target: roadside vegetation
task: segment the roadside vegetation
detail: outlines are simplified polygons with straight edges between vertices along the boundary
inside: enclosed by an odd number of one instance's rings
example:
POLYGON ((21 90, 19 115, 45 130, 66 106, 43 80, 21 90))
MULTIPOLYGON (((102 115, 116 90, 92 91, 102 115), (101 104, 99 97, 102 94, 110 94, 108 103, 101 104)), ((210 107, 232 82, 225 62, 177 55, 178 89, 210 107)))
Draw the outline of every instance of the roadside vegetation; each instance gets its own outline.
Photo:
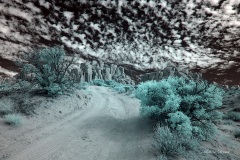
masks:
POLYGON ((66 94, 71 93, 76 89, 81 89, 85 90, 90 85, 109 87, 113 90, 122 93, 132 93, 134 90, 134 86, 125 84, 118 83, 112 80, 106 81, 98 79, 94 80, 90 82, 77 82, 73 74, 69 74, 71 66, 76 62, 76 58, 68 59, 67 60, 65 52, 62 48, 58 47, 52 47, 48 48, 38 49, 29 53, 25 58, 25 62, 19 63, 17 64, 20 66, 21 70, 16 79, 12 80, 4 80, 0 82, 0 116, 4 117, 7 124, 16 125, 22 124, 21 115, 30 116, 35 114, 36 104, 29 101, 33 95, 38 95, 53 98, 62 94, 66 94), (6 101, 6 97, 13 95, 17 95, 12 97, 6 101))
POLYGON ((195 152, 201 150, 200 145, 201 141, 210 141, 215 137, 217 130, 215 123, 223 117, 223 113, 219 112, 217 109, 221 108, 224 91, 216 86, 205 81, 196 82, 190 79, 181 77, 171 77, 158 81, 149 81, 139 84, 135 92, 137 98, 141 99, 141 107, 140 112, 142 116, 152 119, 155 124, 155 138, 154 146, 160 151, 161 159, 165 159, 179 155, 185 157, 187 152, 195 152))
POLYGON ((36 50, 28 54, 25 58, 25 62, 17 64, 20 66, 21 70, 16 79, 12 80, 5 80, 0 83, 0 114, 4 119, 7 124, 17 126, 23 123, 22 119, 23 119, 22 115, 29 116, 35 114, 35 110, 36 104, 29 101, 33 95, 38 95, 45 96, 53 98, 61 94, 69 93, 69 92, 73 91, 75 87, 81 88, 81 84, 77 83, 73 77, 68 72, 70 68, 75 62, 75 58, 69 59, 66 58, 65 52, 62 48, 58 47, 50 47, 36 50), (12 98, 5 98, 10 96, 12 98))
POLYGON ((5 123, 9 125, 18 126, 22 125, 23 121, 23 117, 21 115, 17 114, 9 114, 5 116, 4 117, 5 123))

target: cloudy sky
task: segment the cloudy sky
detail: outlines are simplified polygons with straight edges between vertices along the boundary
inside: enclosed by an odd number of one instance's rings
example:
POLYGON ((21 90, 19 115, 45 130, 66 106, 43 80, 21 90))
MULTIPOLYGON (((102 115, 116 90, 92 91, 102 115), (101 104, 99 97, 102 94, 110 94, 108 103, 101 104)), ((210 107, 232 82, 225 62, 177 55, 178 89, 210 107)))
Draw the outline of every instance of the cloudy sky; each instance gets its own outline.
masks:
MULTIPOLYGON (((221 83, 240 83, 240 50, 239 46, 240 42, 240 0, 128 0, 98 0, 93 1, 81 0, 71 0, 67 1, 59 0, 0 0, 0 56, 5 58, 18 60, 22 55, 27 54, 35 47, 41 47, 59 45, 63 45, 69 54, 74 54, 86 59, 89 55, 103 60, 120 64, 127 64, 142 70, 152 68, 156 68, 160 69, 166 67, 169 63, 186 68, 207 71, 208 77, 212 76, 212 80, 217 81, 217 78, 222 77, 221 83)), ((2 67, 0 70, 6 73, 11 73, 2 67)))

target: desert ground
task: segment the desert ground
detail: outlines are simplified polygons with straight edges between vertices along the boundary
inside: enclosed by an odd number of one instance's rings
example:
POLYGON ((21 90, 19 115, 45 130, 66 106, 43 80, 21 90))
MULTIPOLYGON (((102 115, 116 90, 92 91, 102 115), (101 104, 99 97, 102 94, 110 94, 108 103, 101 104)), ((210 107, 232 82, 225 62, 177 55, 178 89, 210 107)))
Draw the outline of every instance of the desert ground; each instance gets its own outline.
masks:
MULTIPOLYGON (((51 98, 35 96, 30 99, 29 103, 36 106, 36 110, 34 116, 23 116, 24 120, 23 124, 17 127, 11 126, 5 123, 3 118, 0 118, 0 160, 156 160, 158 153, 152 144, 153 140, 153 127, 151 121, 139 115, 140 102, 141 101, 126 94, 120 94, 106 87, 96 86, 90 86, 85 90, 76 90, 73 94, 61 95, 55 98, 51 98)), ((240 122, 235 122, 230 125, 220 121, 218 126, 219 130, 218 134, 213 142, 203 142, 202 146, 205 150, 199 159, 230 159, 235 160, 240 159, 240 140, 233 137, 233 129, 240 128, 240 122)), ((223 111, 227 111, 230 107, 235 108, 239 107, 239 95, 234 94, 224 98, 223 111)), ((2 100, 10 105, 12 104, 11 97, 3 97, 2 100)))
POLYGON ((110 159, 140 159, 144 160, 154 156, 152 153, 153 149, 151 145, 151 128, 147 120, 139 117, 139 101, 128 96, 115 93, 104 87, 89 87, 87 91, 78 91, 70 96, 62 96, 52 100, 41 98, 37 100, 40 104, 37 110, 38 115, 25 119, 24 124, 16 128, 5 125, 2 119, 0 124, 1 128, 1 132, 0 159, 15 160, 67 160, 110 159))

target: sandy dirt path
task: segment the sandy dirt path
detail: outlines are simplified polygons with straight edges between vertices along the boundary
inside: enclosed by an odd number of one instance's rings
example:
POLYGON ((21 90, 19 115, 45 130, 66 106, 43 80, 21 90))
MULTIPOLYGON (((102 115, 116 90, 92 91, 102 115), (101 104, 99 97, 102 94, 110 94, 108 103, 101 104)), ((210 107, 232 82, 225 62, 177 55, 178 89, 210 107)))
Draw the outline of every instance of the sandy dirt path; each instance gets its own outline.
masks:
POLYGON ((19 150, 15 151, 7 160, 149 160, 154 158, 152 145, 151 144, 151 127, 146 119, 142 119, 139 115, 139 101, 133 98, 131 98, 125 95, 121 95, 109 90, 108 88, 100 87, 91 87, 88 89, 92 92, 92 96, 89 109, 76 111, 76 112, 62 119, 58 122, 42 128, 38 134, 44 135, 37 139, 36 139, 30 144, 23 148, 19 145, 19 150))

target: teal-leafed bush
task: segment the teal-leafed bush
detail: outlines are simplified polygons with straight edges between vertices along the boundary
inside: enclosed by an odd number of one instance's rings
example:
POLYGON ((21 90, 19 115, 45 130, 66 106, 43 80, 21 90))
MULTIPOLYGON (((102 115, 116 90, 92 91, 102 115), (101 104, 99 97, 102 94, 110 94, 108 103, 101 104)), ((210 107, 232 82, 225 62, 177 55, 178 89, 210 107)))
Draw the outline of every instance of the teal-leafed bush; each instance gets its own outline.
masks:
POLYGON ((113 88, 115 90, 120 93, 124 93, 127 92, 125 88, 125 85, 124 85, 120 83, 116 84, 113 88))
POLYGON ((96 79, 91 82, 93 85, 100 86, 106 86, 105 81, 101 79, 96 79))
POLYGON ((88 82, 80 82, 76 88, 83 89, 83 90, 87 89, 88 84, 89 86, 88 82))
POLYGON ((175 94, 170 84, 168 83, 162 83, 155 81, 148 81, 140 84, 135 92, 136 97, 140 99, 141 101, 141 107, 140 111, 143 116, 147 115, 149 117, 158 121, 161 120, 161 121, 167 119, 167 114, 165 113, 172 113, 176 111, 178 111, 181 100, 181 97, 175 94))
POLYGON ((75 61, 73 57, 71 60, 66 59, 65 55, 65 51, 61 48, 55 47, 49 47, 51 48, 46 48, 34 51, 25 58, 29 62, 27 63, 22 65, 20 74, 19 79, 30 82, 31 84, 35 84, 40 87, 41 90, 50 96, 61 94, 65 91, 69 90, 74 85, 75 81, 74 82, 74 77, 71 77, 69 73, 70 69, 70 67, 75 61))
POLYGON ((123 87, 125 87, 126 92, 130 92, 135 90, 134 86, 129 84, 127 84, 123 87))
POLYGON ((116 81, 112 80, 107 80, 106 79, 105 84, 112 87, 116 85, 118 83, 116 81))
POLYGON ((216 130, 212 122, 218 119, 222 119, 223 114, 215 109, 222 107, 222 100, 224 92, 222 89, 218 88, 214 85, 210 84, 206 81, 202 81, 196 82, 190 79, 185 78, 181 77, 169 77, 160 81, 149 81, 139 84, 135 92, 137 98, 141 99, 141 107, 140 111, 141 115, 146 116, 158 122, 164 122, 168 124, 171 129, 179 132, 184 135, 192 135, 197 137, 203 140, 210 139, 213 137, 216 130))
POLYGON ((7 123, 9 125, 19 126, 20 125, 23 123, 23 119, 20 115, 16 114, 9 114, 4 116, 5 123, 7 123))
POLYGON ((192 136, 192 127, 191 122, 189 117, 183 113, 179 111, 176 112, 167 114, 169 115, 167 116, 169 116, 168 121, 171 126, 171 128, 174 128, 177 132, 181 133, 185 136, 192 136))
POLYGON ((45 90, 46 88, 46 92, 47 91, 49 96, 59 95, 63 93, 63 89, 61 88, 59 84, 55 83, 51 83, 49 86, 44 88, 45 90))
POLYGON ((105 81, 101 79, 96 79, 90 82, 92 83, 90 84, 98 86, 110 87, 114 90, 120 93, 126 93, 133 92, 135 90, 134 86, 129 84, 125 84, 119 83, 113 80, 107 80, 105 81))
POLYGON ((120 93, 129 93, 134 91, 135 90, 134 86, 133 86, 129 84, 125 84, 117 83, 113 85, 112 88, 120 93))

